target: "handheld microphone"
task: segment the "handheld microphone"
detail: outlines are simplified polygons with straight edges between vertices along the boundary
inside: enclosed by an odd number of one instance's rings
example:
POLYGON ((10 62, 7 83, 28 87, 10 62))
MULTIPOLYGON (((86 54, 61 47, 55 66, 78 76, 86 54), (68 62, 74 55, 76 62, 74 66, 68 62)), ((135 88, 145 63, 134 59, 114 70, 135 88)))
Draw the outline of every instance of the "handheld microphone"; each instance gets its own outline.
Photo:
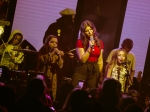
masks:
POLYGON ((59 55, 60 54, 58 48, 57 47, 53 47, 50 51, 51 52, 55 52, 55 54, 59 55))
POLYGON ((48 51, 50 52, 54 51, 55 48, 56 48, 58 47, 53 47, 53 48, 48 51))
POLYGON ((54 47, 54 51, 56 55, 61 56, 65 55, 64 54, 64 52, 60 50, 56 47, 54 47))
MULTIPOLYGON (((93 45, 94 43, 94 39, 91 35, 90 40, 93 45)), ((91 46, 92 50, 93 52, 94 50, 94 45, 91 46)))
POLYGON ((57 47, 54 47, 55 50, 56 48, 55 53, 58 55, 60 55, 60 52, 57 47))

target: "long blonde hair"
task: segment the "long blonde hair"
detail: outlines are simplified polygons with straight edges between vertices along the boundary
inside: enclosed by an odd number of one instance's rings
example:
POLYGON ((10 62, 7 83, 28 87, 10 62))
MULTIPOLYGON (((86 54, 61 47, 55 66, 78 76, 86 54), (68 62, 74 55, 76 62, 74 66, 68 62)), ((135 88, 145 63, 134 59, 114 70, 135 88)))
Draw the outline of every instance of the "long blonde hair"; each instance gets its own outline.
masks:
POLYGON ((111 65, 112 69, 115 65, 119 64, 117 62, 118 55, 120 51, 123 51, 125 55, 125 62, 127 59, 127 54, 125 50, 123 49, 117 49, 112 56, 111 60, 109 64, 109 68, 111 65))

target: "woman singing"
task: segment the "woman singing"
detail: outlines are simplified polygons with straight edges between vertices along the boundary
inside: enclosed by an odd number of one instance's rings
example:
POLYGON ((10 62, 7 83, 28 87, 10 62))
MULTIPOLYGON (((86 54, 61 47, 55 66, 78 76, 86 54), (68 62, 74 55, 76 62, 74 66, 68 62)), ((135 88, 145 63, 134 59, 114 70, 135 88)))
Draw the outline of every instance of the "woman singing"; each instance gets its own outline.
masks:
POLYGON ((125 63, 127 58, 127 54, 125 50, 123 49, 120 49, 116 50, 112 57, 112 58, 110 62, 106 67, 106 70, 105 74, 106 72, 106 77, 109 78, 110 78, 110 77, 115 79, 119 81, 120 82, 122 87, 121 86, 121 91, 124 92, 128 89, 126 88, 125 87, 126 76, 127 72, 126 67, 126 63, 125 63))
POLYGON ((80 27, 80 35, 78 41, 77 39, 76 47, 76 51, 78 58, 79 62, 78 62, 76 67, 75 70, 74 74, 72 78, 72 83, 74 87, 77 87, 77 84, 79 80, 85 80, 86 82, 86 87, 90 88, 94 88, 97 87, 98 77, 101 79, 98 81, 102 82, 102 77, 103 59, 103 50, 104 48, 103 43, 102 41, 98 39, 97 32, 95 26, 91 21, 86 20, 84 21, 83 21, 80 27))
POLYGON ((61 56, 64 55, 63 51, 58 50, 57 45, 58 45, 58 41, 57 37, 53 35, 50 35, 46 37, 45 42, 41 49, 39 51, 39 55, 37 71, 40 72, 44 72, 46 75, 46 82, 48 87, 51 91, 53 99, 54 102, 56 97, 57 83, 57 76, 56 74, 58 69, 63 67, 63 58, 62 60, 61 56))

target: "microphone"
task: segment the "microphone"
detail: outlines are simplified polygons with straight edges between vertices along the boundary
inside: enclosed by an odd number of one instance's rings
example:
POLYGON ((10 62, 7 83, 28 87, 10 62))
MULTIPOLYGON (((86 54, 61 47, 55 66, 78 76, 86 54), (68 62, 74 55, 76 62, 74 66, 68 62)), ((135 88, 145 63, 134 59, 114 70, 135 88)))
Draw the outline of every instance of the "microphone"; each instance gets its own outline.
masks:
POLYGON ((121 63, 121 64, 126 65, 131 63, 132 62, 128 60, 126 61, 121 63))
POLYGON ((55 53, 58 55, 60 55, 60 52, 56 46, 55 49, 56 47, 55 53))
MULTIPOLYGON (((94 43, 93 44, 94 40, 94 39, 91 35, 90 40, 93 45, 94 43)), ((92 50, 93 52, 94 50, 94 45, 91 46, 92 50)))
POLYGON ((54 47, 53 49, 56 55, 61 56, 65 55, 62 53, 63 52, 59 50, 58 47, 54 47))
POLYGON ((56 48, 58 47, 53 47, 53 48, 48 51, 50 52, 54 51, 55 48, 56 48))
POLYGON ((55 52, 58 56, 60 54, 58 48, 57 47, 53 47, 49 52, 55 52))

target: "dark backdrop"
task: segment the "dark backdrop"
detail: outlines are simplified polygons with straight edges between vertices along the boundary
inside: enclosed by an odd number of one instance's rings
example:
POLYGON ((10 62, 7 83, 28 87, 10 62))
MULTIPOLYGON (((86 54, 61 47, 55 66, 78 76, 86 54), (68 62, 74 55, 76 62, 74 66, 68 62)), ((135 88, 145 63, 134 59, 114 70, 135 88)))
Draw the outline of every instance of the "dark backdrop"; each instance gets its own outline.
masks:
MULTIPOLYGON (((119 47, 120 38, 123 24, 124 18, 127 2, 127 0, 78 0, 77 8, 76 11, 77 13, 75 19, 75 25, 74 42, 74 46, 75 44, 78 36, 78 32, 81 22, 87 19, 88 20, 92 21, 95 25, 99 34, 99 38, 104 42, 104 62, 107 60, 106 59, 112 49, 119 47)), ((104 63, 104 67, 105 65, 105 63, 104 63)))

